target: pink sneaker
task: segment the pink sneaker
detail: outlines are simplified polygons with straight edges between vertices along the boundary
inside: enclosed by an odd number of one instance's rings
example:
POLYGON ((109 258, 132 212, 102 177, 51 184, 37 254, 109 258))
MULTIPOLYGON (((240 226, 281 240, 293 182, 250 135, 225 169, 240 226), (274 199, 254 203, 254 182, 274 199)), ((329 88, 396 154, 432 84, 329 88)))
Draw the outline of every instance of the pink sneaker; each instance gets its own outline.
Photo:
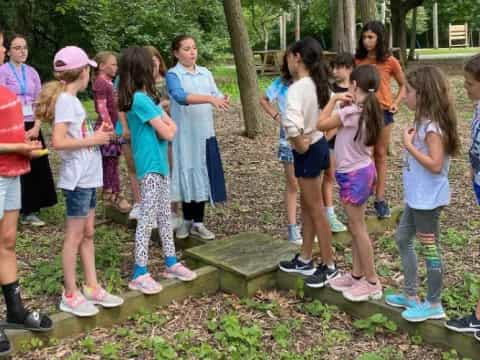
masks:
POLYGON ((87 286, 83 286, 83 294, 86 299, 95 305, 100 305, 106 308, 112 308, 117 307, 122 305, 124 301, 123 299, 119 297, 109 293, 100 286, 98 286, 95 288, 91 288, 87 286))
POLYGON ((129 289, 139 291, 147 295, 151 295, 159 293, 162 289, 161 284, 154 280, 148 272, 147 274, 140 276, 135 279, 131 280, 128 285, 129 289))
POLYGON ((382 298, 383 294, 382 287, 378 280, 376 285, 371 284, 364 278, 363 278, 353 286, 343 292, 343 296, 348 300, 353 302, 357 302, 366 301, 370 299, 374 300, 378 300, 382 298))
POLYGON ((349 289, 356 284, 356 283, 361 280, 358 280, 352 277, 351 273, 350 272, 344 274, 340 276, 335 277, 334 279, 330 280, 329 284, 332 289, 336 291, 342 292, 349 289))
POLYGON ((194 280, 197 276, 198 275, 194 272, 190 270, 181 263, 178 263, 170 267, 167 267, 163 273, 163 276, 170 279, 176 278, 182 281, 190 281, 194 280))

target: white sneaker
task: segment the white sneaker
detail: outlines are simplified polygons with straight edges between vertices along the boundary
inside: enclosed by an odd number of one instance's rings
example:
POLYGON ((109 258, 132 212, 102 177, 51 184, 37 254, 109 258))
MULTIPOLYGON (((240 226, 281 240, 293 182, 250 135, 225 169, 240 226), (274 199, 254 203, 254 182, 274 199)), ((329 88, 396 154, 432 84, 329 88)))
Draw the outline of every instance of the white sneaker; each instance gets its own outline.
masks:
POLYGON ((201 223, 197 225, 192 225, 190 232, 192 235, 197 236, 205 240, 211 240, 215 239, 215 234, 210 231, 205 227, 203 223, 201 223))
POLYGON ((138 220, 140 216, 140 212, 141 208, 140 207, 140 203, 134 203, 134 206, 133 204, 132 209, 129 214, 129 219, 132 220, 138 220))
POLYGON ((182 226, 183 219, 175 214, 176 213, 172 211, 170 220, 171 222, 172 230, 175 231, 180 228, 181 224, 182 226))
POLYGON ((36 215, 32 213, 21 217, 21 224, 26 225, 31 225, 35 227, 41 227, 46 225, 47 224, 43 221, 36 215))
POLYGON ((175 232, 175 236, 179 239, 183 239, 187 238, 190 234, 190 230, 192 226, 190 221, 183 220, 181 224, 176 230, 175 232))
POLYGON ((94 306, 92 302, 88 301, 80 292, 76 292, 72 298, 67 298, 63 292, 62 298, 59 306, 60 310, 74 315, 80 317, 86 317, 95 316, 99 312, 98 308, 94 306))

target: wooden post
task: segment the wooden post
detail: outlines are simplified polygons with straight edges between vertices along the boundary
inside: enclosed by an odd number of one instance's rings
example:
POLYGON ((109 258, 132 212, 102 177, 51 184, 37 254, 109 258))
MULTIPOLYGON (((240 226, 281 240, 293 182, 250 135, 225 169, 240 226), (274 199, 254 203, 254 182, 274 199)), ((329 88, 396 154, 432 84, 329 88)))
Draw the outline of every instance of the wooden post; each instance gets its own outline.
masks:
POLYGON ((439 42, 438 23, 438 3, 435 1, 433 5, 433 47, 436 49, 440 48, 439 47, 439 42))
POLYGON ((301 36, 300 19, 300 4, 297 4, 296 9, 296 22, 295 39, 296 41, 300 40, 301 36))

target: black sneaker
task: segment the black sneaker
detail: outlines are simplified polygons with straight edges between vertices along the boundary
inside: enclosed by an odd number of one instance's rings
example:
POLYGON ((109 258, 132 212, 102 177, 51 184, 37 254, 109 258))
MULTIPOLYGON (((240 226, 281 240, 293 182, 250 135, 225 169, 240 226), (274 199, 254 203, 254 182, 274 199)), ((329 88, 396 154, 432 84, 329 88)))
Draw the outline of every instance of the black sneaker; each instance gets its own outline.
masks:
POLYGON ((310 276, 305 279, 305 283, 308 287, 315 288, 321 288, 325 286, 330 280, 334 278, 339 274, 337 268, 332 269, 328 268, 325 264, 320 264, 317 268, 313 275, 310 276))
POLYGON ((279 267, 282 271, 290 273, 298 273, 304 275, 312 275, 315 271, 313 260, 307 263, 305 263, 299 260, 299 254, 297 253, 292 260, 288 261, 282 261, 279 263, 279 267))
POLYGON ((379 201, 375 201, 374 203, 374 207, 376 211, 377 216, 379 219, 390 218, 391 216, 390 208, 389 208, 388 204, 385 200, 381 200, 379 201))
POLYGON ((474 337, 479 341, 480 341, 480 331, 478 331, 474 333, 474 337))
POLYGON ((0 357, 3 357, 9 354, 12 350, 10 342, 3 329, 0 328, 0 357))
POLYGON ((471 314, 473 315, 466 316, 462 318, 454 319, 447 321, 444 325, 449 329, 458 332, 480 332, 480 321, 476 318, 475 314, 471 314))

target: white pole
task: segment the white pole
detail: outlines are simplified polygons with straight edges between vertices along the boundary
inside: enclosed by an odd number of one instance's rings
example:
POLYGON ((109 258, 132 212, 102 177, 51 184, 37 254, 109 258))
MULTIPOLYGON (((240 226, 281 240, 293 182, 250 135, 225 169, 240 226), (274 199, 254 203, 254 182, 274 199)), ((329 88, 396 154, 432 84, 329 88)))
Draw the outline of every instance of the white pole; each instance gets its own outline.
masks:
POLYGON ((296 26, 295 37, 296 41, 300 40, 301 35, 300 24, 300 4, 297 4, 296 11, 296 26))
POLYGON ((439 42, 438 23, 438 3, 436 2, 434 2, 433 7, 433 40, 434 48, 437 49, 439 48, 439 42))

